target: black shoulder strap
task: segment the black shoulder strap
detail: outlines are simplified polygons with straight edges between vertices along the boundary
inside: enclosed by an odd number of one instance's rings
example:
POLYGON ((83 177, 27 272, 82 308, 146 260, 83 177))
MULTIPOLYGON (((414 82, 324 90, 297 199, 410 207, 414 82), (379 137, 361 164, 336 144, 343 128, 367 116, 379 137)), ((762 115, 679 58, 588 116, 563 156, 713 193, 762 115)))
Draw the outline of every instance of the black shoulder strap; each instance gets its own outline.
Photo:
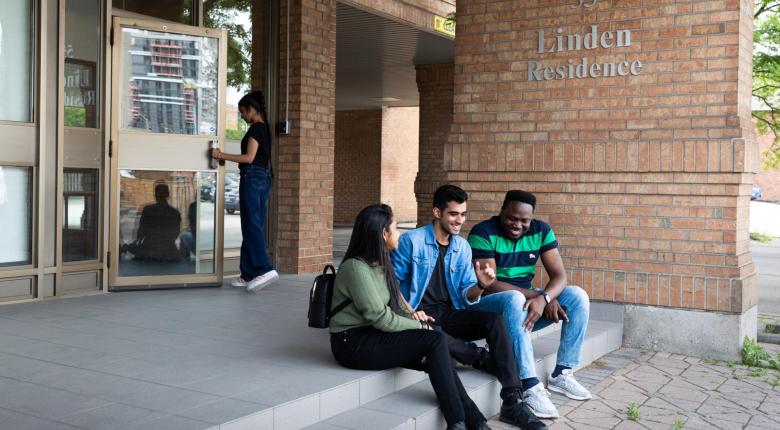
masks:
MULTIPOLYGON (((353 302, 350 298, 346 299, 329 312, 328 317, 330 319, 336 314, 341 311, 347 306, 353 302)), ((329 272, 334 275, 336 274, 335 268, 331 265, 326 265, 324 269, 322 274, 324 275, 329 272)))
POLYGON ((352 303, 352 299, 346 299, 338 305, 329 313, 328 318, 331 318, 336 314, 342 310, 347 306, 352 303))

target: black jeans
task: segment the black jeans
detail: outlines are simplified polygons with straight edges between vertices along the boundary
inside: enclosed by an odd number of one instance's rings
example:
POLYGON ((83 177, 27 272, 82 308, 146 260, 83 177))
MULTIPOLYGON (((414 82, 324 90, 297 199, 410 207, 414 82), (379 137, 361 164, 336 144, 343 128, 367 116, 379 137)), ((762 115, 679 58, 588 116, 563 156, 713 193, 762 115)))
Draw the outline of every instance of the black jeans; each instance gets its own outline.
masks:
POLYGON ((498 381, 502 384, 501 397, 505 399, 514 392, 521 390, 521 382, 518 375, 518 368, 516 358, 501 314, 492 312, 454 309, 447 306, 426 306, 422 309, 436 320, 435 324, 439 325, 448 336, 448 347, 453 358, 464 364, 472 364, 477 357, 477 348, 472 344, 464 342, 485 339, 490 349, 490 356, 498 381))
POLYGON ((407 330, 393 333, 385 332, 367 326, 331 334, 331 348, 334 356, 338 363, 345 367, 363 370, 383 370, 398 366, 427 372, 437 398, 438 404, 449 426, 460 421, 476 422, 484 418, 468 395, 452 365, 445 333, 429 330, 407 330), (425 365, 421 361, 423 357, 427 357, 425 365))

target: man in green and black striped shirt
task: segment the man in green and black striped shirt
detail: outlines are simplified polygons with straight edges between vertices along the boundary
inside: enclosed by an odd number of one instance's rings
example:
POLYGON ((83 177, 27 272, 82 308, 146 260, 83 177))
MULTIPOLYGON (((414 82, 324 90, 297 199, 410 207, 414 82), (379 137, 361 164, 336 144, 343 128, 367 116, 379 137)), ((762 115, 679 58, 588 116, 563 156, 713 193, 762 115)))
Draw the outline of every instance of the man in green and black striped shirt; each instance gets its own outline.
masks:
POLYGON ((556 367, 548 379, 548 388, 577 400, 590 400, 591 394, 573 377, 573 369, 579 365, 583 341, 589 317, 589 299, 584 290, 577 286, 567 285, 567 278, 554 233, 548 223, 532 218, 537 199, 533 194, 520 190, 507 192, 500 214, 478 224, 472 229, 468 239, 474 261, 495 269, 497 280, 486 291, 481 300, 469 308, 502 313, 514 342, 526 403, 536 415, 543 418, 558 418, 558 411, 549 399, 549 394, 537 377, 530 333, 553 323, 563 322, 556 367), (536 264, 540 259, 550 278, 542 290, 532 286, 536 264))

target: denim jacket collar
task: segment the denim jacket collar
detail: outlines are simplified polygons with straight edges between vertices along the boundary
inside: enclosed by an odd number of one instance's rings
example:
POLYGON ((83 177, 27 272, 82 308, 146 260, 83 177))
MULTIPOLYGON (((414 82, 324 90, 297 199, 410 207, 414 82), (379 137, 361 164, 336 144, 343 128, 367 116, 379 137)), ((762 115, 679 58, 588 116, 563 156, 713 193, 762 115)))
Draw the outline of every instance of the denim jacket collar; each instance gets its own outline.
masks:
MULTIPOLYGON (((438 243, 435 236, 434 221, 431 221, 425 228, 426 235, 425 236, 425 241, 426 245, 434 246, 438 249, 439 244, 438 243)), ((456 244, 456 240, 451 235, 450 240, 450 244, 447 251, 451 250, 453 252, 459 252, 460 248, 457 246, 452 246, 456 244)))

